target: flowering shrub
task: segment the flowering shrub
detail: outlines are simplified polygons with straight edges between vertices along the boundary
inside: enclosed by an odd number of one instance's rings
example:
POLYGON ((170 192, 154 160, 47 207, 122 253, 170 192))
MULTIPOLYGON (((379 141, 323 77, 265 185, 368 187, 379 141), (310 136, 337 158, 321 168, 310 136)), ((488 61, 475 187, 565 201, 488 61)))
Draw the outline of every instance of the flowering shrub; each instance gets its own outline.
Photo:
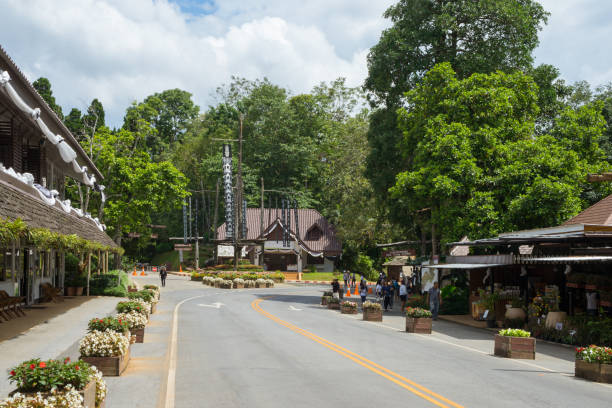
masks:
POLYGON ((531 337, 531 332, 520 329, 514 329, 510 328, 508 329, 504 329, 500 330, 498 334, 502 336, 515 337, 531 337))
POLYGON ((368 301, 367 301, 363 303, 363 309, 366 310, 378 311, 382 311, 382 307, 380 303, 368 301))
POLYGON ((93 372, 89 364, 79 360, 79 361, 71 363, 68 357, 64 361, 52 360, 42 361, 39 359, 34 359, 26 361, 17 366, 13 367, 9 373, 9 381, 15 384, 19 392, 48 392, 54 389, 64 389, 69 386, 76 388, 78 390, 84 388, 90 380, 90 376, 93 372))
POLYGON ((127 352, 130 342, 129 338, 122 334, 107 329, 105 332, 98 331, 94 331, 86 335, 81 341, 79 345, 79 350, 82 356, 89 357, 106 357, 123 355, 127 352))
POLYGON ((345 308, 356 309, 357 307, 357 303, 349 301, 343 301, 341 304, 341 306, 345 308))
POLYGON ((141 299, 147 303, 151 303, 155 298, 153 291, 145 290, 140 290, 142 291, 128 293, 128 298, 131 300, 141 299))
POLYGON ((90 320, 88 324, 88 332, 97 331, 104 331, 108 329, 121 333, 126 333, 129 329, 129 324, 124 320, 120 317, 106 317, 101 319, 95 318, 90 320))
POLYGON ((145 327, 148 321, 146 315, 143 314, 136 311, 132 311, 127 313, 121 313, 117 315, 117 319, 126 322, 130 330, 133 329, 140 329, 145 327))
POLYGON ((95 366, 91 366, 92 374, 91 379, 95 380, 96 384, 96 397, 95 399, 96 407, 99 407, 106 397, 107 391, 106 383, 104 382, 102 372, 99 371, 95 366))
POLYGON ((612 364, 612 348, 608 347, 604 347, 593 345, 586 347, 580 347, 576 348, 576 359, 591 363, 612 364))
POLYGON ((222 281, 219 286, 222 288, 227 289, 231 289, 233 286, 233 282, 230 280, 222 280, 222 281))
POLYGON ((265 281, 266 283, 266 287, 274 287, 274 280, 270 279, 266 279, 265 281))
POLYGON ((406 315, 407 317, 416 318, 430 318, 432 317, 432 313, 428 310, 418 307, 408 307, 406 310, 406 315))
POLYGON ((340 301, 338 298, 333 297, 327 301, 329 302, 327 303, 332 303, 336 304, 337 302, 339 305, 340 301))
POLYGON ((34 396, 29 396, 27 397, 17 392, 13 397, 0 402, 0 408, 70 408, 83 407, 83 398, 78 391, 67 385, 66 390, 62 391, 55 389, 51 391, 49 396, 44 396, 38 393, 34 396))

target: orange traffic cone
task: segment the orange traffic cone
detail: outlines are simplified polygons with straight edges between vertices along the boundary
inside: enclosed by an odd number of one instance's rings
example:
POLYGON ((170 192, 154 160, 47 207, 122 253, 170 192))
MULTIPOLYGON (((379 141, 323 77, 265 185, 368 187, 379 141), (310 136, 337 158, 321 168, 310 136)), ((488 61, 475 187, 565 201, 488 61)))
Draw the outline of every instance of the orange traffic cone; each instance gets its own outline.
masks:
POLYGON ((183 272, 182 269, 182 265, 180 265, 179 268, 179 272, 182 273, 183 272))
POLYGON ((353 295, 358 296, 359 294, 358 289, 356 284, 355 287, 353 295))
POLYGON ((370 294, 374 293, 372 291, 372 287, 368 287, 368 293, 370 294))
POLYGON ((146 276, 145 270, 143 266, 142 269, 140 276, 146 276))
POLYGON ((132 273, 133 276, 137 276, 136 267, 134 267, 134 269, 132 273))
POLYGON ((347 288, 347 292, 345 296, 348 297, 352 296, 351 295, 350 288, 347 288))

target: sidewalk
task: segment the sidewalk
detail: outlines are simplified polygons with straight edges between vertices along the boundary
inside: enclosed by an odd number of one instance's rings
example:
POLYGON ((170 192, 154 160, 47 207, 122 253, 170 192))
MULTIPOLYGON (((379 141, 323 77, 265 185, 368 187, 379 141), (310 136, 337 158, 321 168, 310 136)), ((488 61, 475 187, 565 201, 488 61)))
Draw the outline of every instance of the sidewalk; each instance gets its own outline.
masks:
MULTIPOLYGON (((15 387, 8 382, 7 373, 10 368, 22 362, 33 358, 50 359, 57 359, 67 357, 78 359, 78 342, 86 332, 88 321, 92 318, 106 316, 114 312, 115 305, 121 299, 114 297, 91 297, 78 299, 66 299, 64 307, 60 304, 56 310, 61 313, 54 317, 46 316, 49 320, 41 320, 39 324, 19 334, 7 340, 0 342, 0 398, 5 398, 15 387), (78 306, 66 310, 71 303, 78 306)), ((20 322, 15 318, 15 324, 27 325, 27 319, 45 319, 45 312, 37 314, 36 305, 34 310, 25 311, 28 316, 19 319, 25 319, 20 322)), ((3 336, 11 322, 2 323, 3 336)), ((44 307, 45 303, 37 307, 44 307)))

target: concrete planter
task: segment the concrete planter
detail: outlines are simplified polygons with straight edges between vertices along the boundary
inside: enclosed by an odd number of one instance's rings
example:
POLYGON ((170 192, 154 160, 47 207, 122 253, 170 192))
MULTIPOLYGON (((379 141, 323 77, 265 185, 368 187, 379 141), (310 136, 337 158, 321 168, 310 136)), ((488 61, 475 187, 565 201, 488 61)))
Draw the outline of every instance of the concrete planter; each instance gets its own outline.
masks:
POLYGON ((517 337, 503 336, 495 334, 494 355, 501 357, 519 359, 535 359, 536 342, 534 337, 517 337))
POLYGON ((256 282, 256 288, 265 288, 267 287, 266 283, 260 283, 256 282))
POLYGON ((146 329, 143 328, 139 329, 131 329, 130 332, 131 336, 134 336, 135 338, 135 343, 143 343, 145 330, 146 329))
POLYGON ((337 310, 341 309, 340 308, 340 304, 338 303, 327 303, 328 309, 337 310))
POLYGON ((406 332, 413 333, 427 334, 431 334, 432 328, 432 318, 415 318, 406 316, 406 332))
MULTIPOLYGON (((96 408, 95 404, 96 390, 96 384, 95 380, 91 380, 82 390, 79 390, 79 394, 83 397, 84 407, 87 408, 96 408)), ((22 395, 30 397, 36 396, 37 392, 20 392, 22 395)), ((45 398, 52 395, 48 392, 41 392, 41 395, 45 398)), ((20 391, 15 390, 8 394, 11 396, 20 391)))
POLYGON ((120 356, 104 357, 87 357, 81 356, 80 359, 90 364, 95 366, 105 376, 120 376, 125 370, 129 361, 130 357, 130 347, 125 354, 120 356))
POLYGON ((340 308, 342 314, 357 314, 357 308, 346 307, 342 306, 341 309, 340 308))
POLYGON ((612 364, 589 363, 582 360, 575 360, 575 376, 577 377, 586 379, 592 381, 606 383, 612 383, 612 364))
POLYGON ((363 320, 368 321, 381 321, 383 320, 382 315, 382 310, 364 309, 363 312, 363 320))

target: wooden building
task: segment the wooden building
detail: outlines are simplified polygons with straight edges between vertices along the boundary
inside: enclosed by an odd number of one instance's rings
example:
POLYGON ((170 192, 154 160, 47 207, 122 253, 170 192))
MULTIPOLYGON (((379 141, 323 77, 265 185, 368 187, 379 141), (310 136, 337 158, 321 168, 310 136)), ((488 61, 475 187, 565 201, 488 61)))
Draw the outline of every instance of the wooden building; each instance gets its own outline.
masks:
MULTIPOLYGON (((284 227, 281 218, 279 209, 263 209, 263 230, 261 222, 261 208, 248 208, 246 216, 247 226, 247 241, 263 241, 263 245, 251 245, 246 248, 246 255, 254 264, 263 265, 265 270, 293 271, 298 272, 308 269, 313 269, 324 272, 332 272, 335 266, 335 262, 342 253, 341 241, 337 237, 334 227, 317 211, 313 209, 298 209, 298 223, 296 227, 292 211, 291 223, 287 224, 288 240, 287 245, 284 245, 283 235, 284 227)), ((221 245, 226 240, 225 223, 217 229, 217 235, 221 245)))
MULTIPOLYGON (((55 236, 76 236, 98 248, 101 268, 108 269, 108 252, 118 250, 117 246, 105 232, 105 226, 65 199, 65 179, 69 177, 92 190, 92 194, 103 194, 104 187, 99 183, 103 177, 68 129, 42 98, 4 50, 0 46, 0 228, 20 218, 30 231, 48 231, 55 236)), ((65 271, 64 252, 58 245, 41 248, 26 237, 8 240, 5 236, 0 242, 0 290, 5 290, 10 295, 25 296, 28 303, 36 302, 40 295, 40 284, 49 283, 57 287, 63 287, 65 271)))

